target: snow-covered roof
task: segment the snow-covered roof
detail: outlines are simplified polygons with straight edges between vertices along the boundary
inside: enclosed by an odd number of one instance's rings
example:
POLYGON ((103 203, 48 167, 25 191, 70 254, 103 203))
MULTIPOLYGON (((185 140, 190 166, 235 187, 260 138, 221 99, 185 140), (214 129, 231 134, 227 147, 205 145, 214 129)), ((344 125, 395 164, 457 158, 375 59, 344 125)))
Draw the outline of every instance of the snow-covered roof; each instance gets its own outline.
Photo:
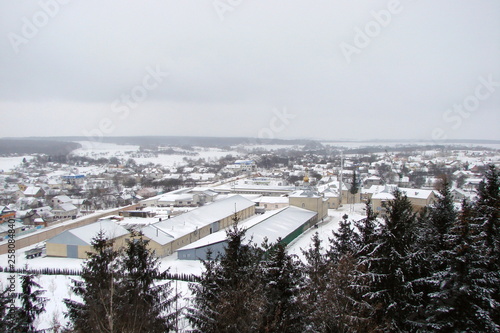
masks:
MULTIPOLYGON (((240 223, 239 227, 246 229, 245 236, 246 240, 250 240, 260 246, 266 237, 270 243, 274 243, 279 237, 284 238, 316 215, 318 213, 293 206, 289 206, 278 210, 266 212, 265 214, 259 215, 246 220, 240 223)), ((180 250, 194 249, 225 241, 227 237, 226 230, 221 230, 179 249, 180 250)))
POLYGON ((202 207, 198 208, 186 213, 167 220, 156 223, 155 226, 176 238, 192 232, 209 224, 216 222, 234 214, 235 210, 240 211, 255 206, 254 202, 239 195, 235 195, 202 207))
POLYGON ((287 197, 266 196, 265 196, 260 196, 259 198, 252 200, 255 202, 261 203, 280 204, 288 204, 289 202, 289 198, 287 197))
POLYGON ((64 203, 59 205, 58 204, 58 208, 63 211, 67 212, 70 211, 75 210, 78 208, 71 203, 64 203))
POLYGON ((310 197, 317 198, 321 196, 318 192, 313 190, 314 189, 303 189, 295 191, 288 196, 290 197, 310 197))
POLYGON ((375 194, 374 194, 371 199, 374 200, 374 199, 385 200, 393 200, 394 198, 394 197, 391 193, 385 192, 380 192, 375 194))
POLYGON ((409 198, 424 199, 428 199, 434 191, 432 190, 415 189, 409 188, 399 188, 399 190, 409 198))
POLYGON ((191 194, 164 194, 166 195, 162 195, 158 200, 158 202, 171 202, 187 200, 193 200, 193 195, 191 194))
POLYGON ((25 191, 23 193, 26 195, 36 195, 41 189, 40 187, 30 186, 28 187, 27 187, 25 191))
POLYGON ((173 236, 161 230, 153 225, 149 225, 140 229, 143 234, 150 239, 161 245, 165 245, 175 239, 173 236))
POLYGON ((110 220, 103 220, 77 228, 65 231, 58 235, 48 240, 47 243, 51 243, 73 245, 90 245, 93 238, 95 238, 101 229, 104 232, 105 236, 111 239, 117 238, 125 235, 129 233, 125 228, 110 220))
POLYGON ((54 198, 54 199, 59 201, 63 203, 67 203, 72 201, 73 200, 69 197, 65 195, 59 195, 55 197, 54 198))

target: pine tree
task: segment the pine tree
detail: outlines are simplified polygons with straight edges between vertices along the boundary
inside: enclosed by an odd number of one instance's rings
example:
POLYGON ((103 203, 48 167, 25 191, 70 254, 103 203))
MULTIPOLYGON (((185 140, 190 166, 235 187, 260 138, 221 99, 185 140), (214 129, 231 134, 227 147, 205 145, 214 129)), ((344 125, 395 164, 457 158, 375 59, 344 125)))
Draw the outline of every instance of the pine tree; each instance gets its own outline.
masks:
POLYGON ((356 174, 356 170, 353 170, 353 174, 351 187, 349 191, 351 193, 352 197, 352 205, 354 205, 355 201, 355 196, 358 192, 358 182, 356 174))
POLYGON ((120 305, 119 324, 123 331, 130 332, 165 332, 173 329, 178 312, 172 311, 173 305, 177 299, 178 295, 172 295, 171 282, 161 284, 154 281, 160 277, 159 266, 159 260, 152 251, 148 249, 148 240, 144 239, 141 233, 132 232, 131 239, 126 239, 126 246, 123 254, 119 259, 119 269, 121 277, 117 291, 120 305))
POLYGON ((480 227, 473 222, 475 213, 472 205, 464 201, 462 209, 459 215, 458 222, 452 229, 452 238, 450 244, 453 248, 448 260, 450 264, 447 270, 443 271, 439 277, 439 289, 431 295, 431 308, 428 329, 433 331, 460 332, 464 331, 471 332, 497 332, 500 328, 491 316, 491 308, 494 303, 492 289, 488 287, 484 277, 484 261, 481 257, 480 244, 479 240, 481 236, 480 227))
POLYGON ((264 332, 303 332, 300 317, 300 310, 298 301, 299 287, 302 275, 300 272, 300 264, 295 256, 287 254, 285 246, 280 243, 282 239, 278 239, 276 244, 264 247, 267 251, 267 260, 263 264, 263 277, 265 304, 263 323, 259 331, 264 332))
POLYGON ((41 313, 45 311, 46 298, 40 296, 46 291, 41 290, 41 286, 35 281, 36 276, 32 274, 26 274, 21 276, 21 292, 17 296, 20 300, 20 307, 16 309, 16 319, 13 327, 9 328, 14 332, 25 332, 27 333, 38 332, 35 326, 35 321, 41 313))
POLYGON ((365 218, 354 223, 355 226, 358 230, 357 236, 355 240, 357 241, 356 247, 358 251, 355 256, 359 258, 368 255, 372 251, 377 231, 377 214, 373 211, 371 202, 372 201, 368 200, 365 206, 366 216, 365 218))
POLYGON ((238 226, 236 217, 235 224, 227 230, 227 243, 224 253, 211 264, 204 266, 211 270, 200 277, 199 286, 191 285, 194 296, 194 305, 189 309, 187 318, 193 326, 195 332, 255 332, 261 324, 263 315, 262 311, 265 301, 263 295, 259 263, 261 258, 261 254, 254 245, 244 242, 245 231, 238 226))
POLYGON ((212 255, 212 251, 208 248, 206 259, 202 261, 204 270, 196 283, 190 283, 189 287, 192 294, 192 300, 193 306, 187 308, 186 317, 194 328, 193 332, 216 332, 217 324, 216 322, 217 316, 216 308, 218 303, 218 295, 220 291, 220 287, 218 283, 217 277, 219 266, 219 262, 218 258, 213 259, 212 255))
POLYGON ((333 238, 329 238, 330 244, 330 248, 328 254, 333 263, 337 263, 343 255, 354 255, 358 250, 357 246, 359 242, 358 239, 358 235, 351 226, 351 222, 348 220, 348 216, 344 215, 342 220, 339 223, 339 228, 337 232, 333 230, 333 238))
POLYGON ((9 305, 12 301, 12 298, 8 297, 10 291, 9 287, 1 292, 0 293, 0 332, 6 332, 11 327, 11 321, 9 317, 9 311, 10 313, 9 305))
POLYGON ((481 266, 483 271, 485 287, 489 289, 493 290, 493 297, 489 302, 493 305, 489 311, 489 315, 496 325, 500 326, 500 220, 500 186, 499 173, 493 165, 490 165, 486 173, 486 180, 482 181, 478 190, 478 198, 474 206, 475 215, 474 220, 479 229, 479 242, 478 251, 481 251, 481 266))
POLYGON ((418 258, 415 247, 416 229, 416 216, 407 197, 397 190, 393 194, 395 198, 386 205, 387 212, 375 243, 374 250, 360 264, 366 268, 366 272, 361 277, 368 285, 369 291, 363 296, 375 310, 374 319, 378 330, 385 331, 412 331, 416 329, 414 321, 418 318, 420 298, 413 289, 413 283, 416 276, 415 271, 419 264, 418 258))
POLYGON ((369 312, 368 304, 357 297, 357 293, 354 287, 356 278, 356 261, 352 251, 347 251, 343 254, 333 258, 331 254, 323 254, 323 248, 318 234, 313 235, 311 248, 303 252, 306 259, 304 270, 306 274, 300 296, 303 312, 303 319, 307 332, 353 332, 366 331, 369 323, 366 319, 369 312))
POLYGON ((422 257, 421 263, 419 266, 419 271, 421 278, 415 283, 415 290, 422 291, 422 306, 425 307, 425 313, 420 321, 423 325, 434 329, 440 326, 441 320, 438 309, 440 302, 436 296, 440 292, 443 277, 449 273, 451 263, 449 262, 453 256, 452 232, 457 220, 457 212, 454 206, 453 199, 447 179, 444 179, 440 187, 437 201, 431 206, 426 211, 419 219, 419 229, 417 241, 422 257))
POLYGON ((118 289, 117 280, 118 273, 117 268, 117 263, 118 251, 113 249, 113 242, 107 239, 104 232, 100 231, 95 238, 93 238, 91 244, 94 251, 88 253, 88 259, 84 262, 81 275, 82 280, 73 280, 73 285, 72 290, 74 294, 82 298, 82 303, 69 299, 64 300, 68 310, 66 314, 76 332, 119 332, 119 307, 118 296, 116 290, 118 289))

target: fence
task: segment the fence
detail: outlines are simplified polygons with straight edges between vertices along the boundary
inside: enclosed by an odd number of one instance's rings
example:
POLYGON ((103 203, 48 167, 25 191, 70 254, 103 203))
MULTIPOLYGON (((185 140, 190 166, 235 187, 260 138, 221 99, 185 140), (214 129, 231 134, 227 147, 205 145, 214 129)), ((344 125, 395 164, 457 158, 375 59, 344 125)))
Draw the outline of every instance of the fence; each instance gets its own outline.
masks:
MULTIPOLYGON (((0 273, 13 273, 24 274, 47 275, 55 275, 76 276, 81 276, 81 271, 77 269, 55 268, 17 268, 13 270, 6 267, 0 267, 0 273)), ((189 282, 198 282, 198 277, 192 274, 178 273, 172 273, 165 271, 160 273, 156 277, 157 280, 175 280, 189 282)))

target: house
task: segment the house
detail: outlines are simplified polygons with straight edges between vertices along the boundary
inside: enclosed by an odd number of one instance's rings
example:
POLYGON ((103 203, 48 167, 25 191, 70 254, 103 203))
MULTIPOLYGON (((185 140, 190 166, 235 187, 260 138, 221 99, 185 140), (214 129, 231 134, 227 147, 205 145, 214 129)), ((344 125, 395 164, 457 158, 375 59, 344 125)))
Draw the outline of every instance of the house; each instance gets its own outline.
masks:
POLYGON ((16 221, 12 223, 4 223, 0 224, 0 241, 9 239, 9 235, 12 235, 12 230, 14 230, 14 234, 17 235, 21 232, 25 230, 26 228, 30 228, 18 221, 16 221))
POLYGON ((328 215, 328 199, 327 199, 317 191, 317 189, 309 184, 309 180, 308 176, 305 176, 303 182, 304 184, 302 188, 293 192, 293 193, 289 195, 289 202, 290 206, 294 206, 316 212, 317 221, 321 220, 328 215))
POLYGON ((0 224, 6 223, 7 222, 11 219, 15 219, 16 215, 16 211, 10 209, 6 206, 0 206, 0 224))
POLYGON ((28 186, 24 192, 23 193, 25 197, 34 197, 39 198, 44 196, 45 195, 45 191, 40 187, 34 186, 28 186))
MULTIPOLYGON (((261 245, 266 238, 269 243, 275 243, 280 237, 282 245, 288 244, 316 223, 318 213, 296 207, 290 206, 280 209, 267 212, 265 214, 253 217, 245 221, 240 222, 239 227, 246 229, 245 235, 247 239, 251 239, 254 244, 261 245)), ((185 260, 207 260, 206 255, 209 248, 212 252, 214 257, 224 252, 224 249, 227 244, 226 230, 219 230, 219 231, 183 247, 178 250, 178 259, 185 260)))
MULTIPOLYGON (((398 188, 402 193, 407 196, 412 205, 414 211, 417 212, 432 204, 436 201, 437 197, 434 190, 415 189, 407 188, 398 188)), ((393 191, 386 190, 372 195, 371 199, 372 205, 374 211, 379 213, 384 214, 385 210, 384 205, 385 203, 394 199, 394 196, 392 195, 393 191)))
POLYGON ((364 180, 364 188, 367 189, 374 185, 380 185, 382 184, 382 180, 380 177, 373 175, 364 180))
POLYGON ((142 173, 145 178, 150 179, 159 179, 163 178, 163 171, 157 168, 145 168, 142 173))
POLYGON ((287 197, 264 196, 263 196, 259 196, 261 197, 252 200, 256 205, 256 210, 259 208, 265 211, 279 209, 289 206, 289 198, 287 197))
POLYGON ((318 189, 321 194, 327 201, 328 210, 329 209, 336 209, 339 207, 340 203, 340 199, 339 195, 338 190, 334 189, 327 185, 323 186, 319 186, 318 189))
POLYGON ((53 214, 55 219, 61 219, 76 218, 77 213, 78 215, 78 210, 76 206, 75 206, 71 203, 64 203, 58 205, 53 209, 51 213, 53 214))
POLYGON ((62 176, 62 179, 65 184, 70 185, 79 185, 84 183, 85 179, 85 175, 81 174, 69 174, 71 175, 66 175, 62 176))
POLYGON ((72 199, 65 195, 60 195, 56 196, 51 199, 52 205, 53 207, 58 205, 68 203, 72 203, 72 199))
POLYGON ((251 160, 236 160, 233 165, 228 165, 227 168, 232 169, 236 169, 242 171, 252 171, 256 168, 256 164, 255 161, 251 160))
POLYGON ((87 252, 92 252, 92 239, 96 237, 99 232, 103 232, 106 237, 113 241, 113 248, 117 249, 125 245, 125 239, 129 236, 129 232, 123 227, 110 220, 103 220, 84 226, 65 231, 54 237, 46 241, 46 252, 47 256, 85 259, 88 257, 87 252))
POLYGON ((452 197, 453 195, 454 202, 459 203, 460 203, 465 199, 471 200, 475 195, 475 193, 469 192, 462 189, 456 188, 451 191, 452 197))

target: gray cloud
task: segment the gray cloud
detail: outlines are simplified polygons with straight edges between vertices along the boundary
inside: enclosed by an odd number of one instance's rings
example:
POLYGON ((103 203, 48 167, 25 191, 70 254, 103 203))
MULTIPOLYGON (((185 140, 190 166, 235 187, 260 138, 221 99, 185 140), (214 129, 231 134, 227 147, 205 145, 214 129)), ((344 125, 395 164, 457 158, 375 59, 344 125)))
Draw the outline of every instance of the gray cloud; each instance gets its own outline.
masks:
POLYGON ((23 124, 23 132, 11 127, 5 128, 0 136, 51 135, 79 135, 98 127, 103 118, 109 119, 113 128, 107 135, 172 135, 255 136, 270 123, 274 108, 286 108, 296 116, 277 137, 351 138, 356 139, 381 138, 431 139, 433 129, 439 127, 451 138, 498 139, 498 109, 500 105, 500 86, 455 128, 442 116, 446 111, 473 93, 480 77, 491 76, 500 83, 500 3, 492 0, 468 1, 400 1, 314 2, 292 1, 258 2, 243 1, 221 17, 210 1, 150 1, 146 2, 42 0, 28 3, 2 0, 0 6, 0 106, 4 121, 23 124), (124 94, 139 93, 149 72, 156 67, 169 74, 153 89, 145 89, 146 95, 127 109, 127 116, 112 109, 124 94), (376 27, 380 30, 369 30, 366 45, 359 46, 358 31, 376 27), (392 6, 398 8, 385 25, 377 22, 392 6), (347 59, 341 47, 342 42, 358 49, 347 59), (40 26, 26 36, 29 22, 40 26), (44 11, 48 19, 42 23, 44 11))

